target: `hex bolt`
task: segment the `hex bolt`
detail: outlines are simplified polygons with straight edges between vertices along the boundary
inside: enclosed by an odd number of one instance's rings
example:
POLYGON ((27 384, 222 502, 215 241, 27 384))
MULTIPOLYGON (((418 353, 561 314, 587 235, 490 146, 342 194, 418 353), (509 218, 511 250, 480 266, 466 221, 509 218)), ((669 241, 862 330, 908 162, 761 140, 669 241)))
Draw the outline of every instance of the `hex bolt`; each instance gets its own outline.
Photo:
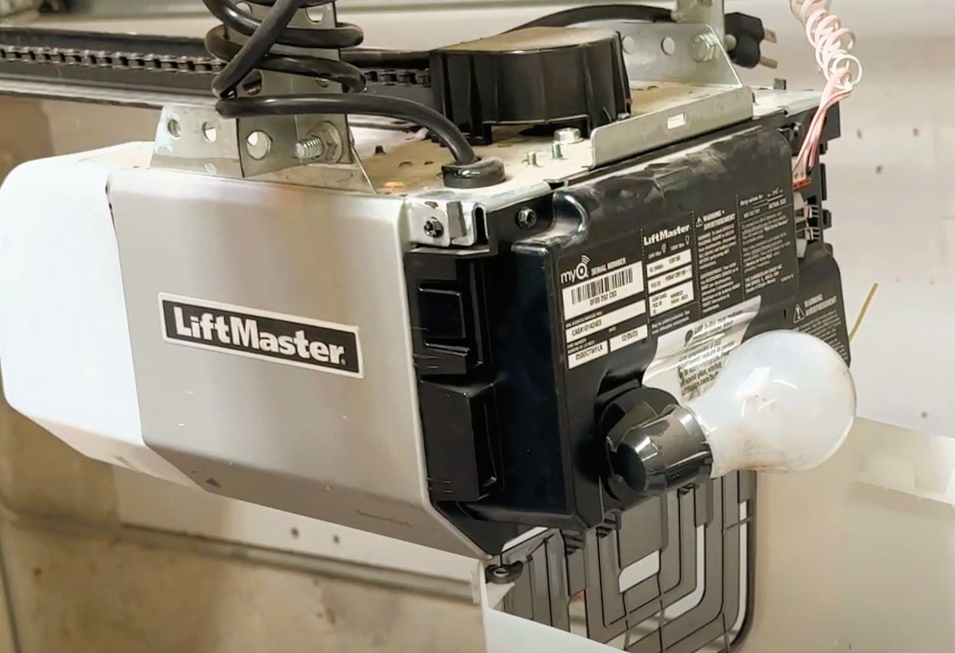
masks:
POLYGON ((523 161, 524 164, 530 167, 539 167, 537 152, 529 152, 525 157, 523 161))
POLYGON ((316 159, 322 156, 325 150, 324 142, 319 137, 313 137, 298 142, 295 146, 295 156, 301 161, 306 161, 316 159))
POLYGON ((538 218, 536 211, 535 211, 529 207, 524 207, 517 213, 517 224, 522 229, 531 229, 536 225, 538 218))
POLYGON ((559 142, 553 142, 551 146, 551 153, 552 159, 557 160, 563 159, 562 144, 559 142))
POLYGON ((436 219, 432 218, 427 221, 424 226, 424 232, 429 238, 436 239, 441 237, 444 232, 444 226, 436 219))
POLYGON ((336 163, 340 161, 347 146, 348 146, 341 133, 335 125, 329 122, 324 122, 318 127, 317 134, 321 139, 324 146, 322 157, 325 162, 332 163, 336 163))
POLYGON ((554 137, 555 142, 558 142, 562 144, 572 144, 580 142, 582 139, 580 130, 576 128, 563 128, 556 131, 554 137))
POLYGON ((694 61, 698 63, 704 63, 713 60, 717 53, 717 50, 720 46, 713 37, 713 34, 704 34, 695 38, 692 43, 691 50, 691 55, 694 61))

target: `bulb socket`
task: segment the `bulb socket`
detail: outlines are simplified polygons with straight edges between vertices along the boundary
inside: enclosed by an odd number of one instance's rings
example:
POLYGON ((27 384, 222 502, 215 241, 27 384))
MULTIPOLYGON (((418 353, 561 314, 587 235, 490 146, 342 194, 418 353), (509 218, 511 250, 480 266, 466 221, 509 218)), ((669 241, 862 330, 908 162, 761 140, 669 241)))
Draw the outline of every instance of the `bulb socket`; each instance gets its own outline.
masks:
POLYGON ((620 476, 632 490, 644 496, 661 494, 708 477, 712 469, 713 457, 702 430, 694 415, 683 407, 671 406, 662 414, 651 420, 628 428, 619 438, 619 443, 611 454, 611 463, 614 473, 620 476))

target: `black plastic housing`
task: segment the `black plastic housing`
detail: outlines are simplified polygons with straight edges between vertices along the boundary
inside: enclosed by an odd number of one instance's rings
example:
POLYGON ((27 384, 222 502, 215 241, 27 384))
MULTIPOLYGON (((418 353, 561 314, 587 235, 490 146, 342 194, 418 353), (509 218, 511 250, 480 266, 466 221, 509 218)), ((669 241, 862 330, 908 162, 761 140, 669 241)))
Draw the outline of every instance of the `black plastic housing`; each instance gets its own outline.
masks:
POLYGON ((619 34, 609 30, 534 27, 436 50, 431 55, 432 85, 436 107, 476 143, 487 144, 493 141, 493 126, 509 124, 541 125, 554 124, 578 126, 585 135, 597 127, 610 123, 629 110, 629 87, 619 34))
MULTIPOLYGON (((434 505, 490 554, 528 527, 546 526, 568 533, 583 533, 637 504, 643 498, 616 486, 608 467, 606 435, 619 417, 612 408, 627 396, 650 403, 655 414, 665 407, 644 384, 645 373, 672 339, 690 343, 694 326, 745 305, 755 313, 746 324, 742 341, 769 330, 790 329, 817 334, 849 361, 849 346, 839 269, 824 241, 809 244, 804 258, 798 259, 791 171, 794 126, 809 115, 769 117, 610 167, 559 189, 487 215, 487 244, 462 250, 417 249, 407 253, 405 261, 429 482, 434 505), (589 309, 568 316, 568 292, 585 286, 571 274, 584 262, 590 268, 583 284, 632 268, 641 271, 645 289, 597 308, 610 313, 630 307, 633 313, 584 341, 573 330, 600 317, 589 309), (655 287, 649 283, 661 274, 654 265, 691 251, 692 265, 679 280, 655 287), (695 301, 660 308, 653 298, 663 289, 691 283, 695 301), (530 229, 518 226, 521 210, 533 210, 539 218, 530 229), (603 342, 612 342, 606 350, 580 358, 603 342), (641 331, 623 346, 610 341, 641 331)), ((817 168, 815 176, 821 186, 824 169, 817 168)))

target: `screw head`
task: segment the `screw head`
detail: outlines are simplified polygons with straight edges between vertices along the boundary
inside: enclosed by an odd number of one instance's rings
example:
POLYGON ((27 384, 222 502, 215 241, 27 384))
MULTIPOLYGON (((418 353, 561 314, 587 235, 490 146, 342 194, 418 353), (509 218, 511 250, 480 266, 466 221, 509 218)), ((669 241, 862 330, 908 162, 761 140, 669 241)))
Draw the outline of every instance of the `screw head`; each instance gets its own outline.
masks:
POLYGON ((535 211, 529 207, 523 207, 518 213, 516 222, 521 229, 528 229, 532 228, 536 225, 538 218, 536 211, 535 211))
POLYGON ((523 562, 516 562, 509 565, 502 565, 494 567, 489 567, 486 571, 486 576, 487 582, 495 584, 507 584, 514 581, 521 576, 524 566, 523 562))
POLYGON ((424 233, 430 238, 440 238, 444 232, 444 226, 437 220, 432 218, 427 221, 424 226, 424 233))

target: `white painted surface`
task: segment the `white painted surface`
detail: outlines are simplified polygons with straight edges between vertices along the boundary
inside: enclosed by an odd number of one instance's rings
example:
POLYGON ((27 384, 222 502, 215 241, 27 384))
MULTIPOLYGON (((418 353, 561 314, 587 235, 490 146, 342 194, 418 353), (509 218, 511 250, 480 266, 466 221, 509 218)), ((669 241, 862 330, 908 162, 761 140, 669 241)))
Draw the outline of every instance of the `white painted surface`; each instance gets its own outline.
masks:
POLYGON ((0 190, 0 353, 5 393, 8 403, 89 457, 190 485, 190 481, 143 444, 117 247, 106 191, 110 171, 118 165, 145 165, 150 150, 134 145, 114 148, 109 151, 30 162, 13 171, 0 190))
MULTIPOLYGON (((955 537, 955 513, 950 505, 860 483, 860 474, 877 452, 888 452, 893 445, 900 451, 914 445, 928 453, 934 445, 930 437, 867 421, 859 421, 841 451, 827 465, 800 475, 761 476, 757 528, 757 608, 754 629, 743 651, 749 653, 861 652, 866 653, 938 653, 955 650, 955 537)), ((938 477, 931 459, 918 456, 922 466, 919 482, 931 487, 938 477)))

